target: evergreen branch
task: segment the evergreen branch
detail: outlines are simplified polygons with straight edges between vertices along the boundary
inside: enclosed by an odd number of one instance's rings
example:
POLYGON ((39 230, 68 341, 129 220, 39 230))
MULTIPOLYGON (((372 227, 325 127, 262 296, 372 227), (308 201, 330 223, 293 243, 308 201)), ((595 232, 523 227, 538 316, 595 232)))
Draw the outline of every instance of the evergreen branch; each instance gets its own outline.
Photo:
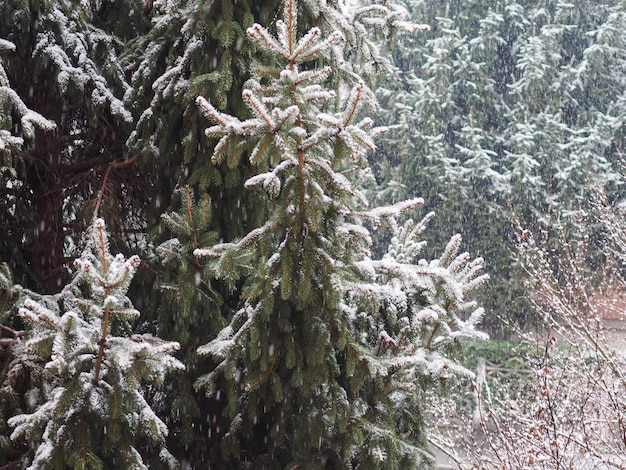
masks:
POLYGON ((297 45, 291 54, 289 58, 290 62, 294 63, 298 62, 298 57, 303 51, 307 47, 311 44, 311 42, 321 35, 321 30, 318 28, 312 28, 299 40, 297 45))
POLYGON ((242 96, 250 105, 255 113, 263 119, 267 125, 272 131, 276 129, 276 126, 274 121, 270 115, 267 109, 261 102, 254 94, 251 90, 247 89, 242 92, 242 96))
POLYGON ((448 267, 452 261, 453 257, 458 251, 462 239, 460 234, 455 234, 450 240, 446 246, 443 253, 439 259, 442 267, 448 267))
POLYGON ((398 355, 399 350, 408 332, 408 327, 406 327, 401 330, 401 334, 397 341, 396 341, 394 349, 394 355, 398 355))
MULTIPOLYGON (((214 164, 218 164, 222 162, 224 156, 228 150, 228 145, 230 141, 230 135, 224 135, 216 145, 213 152, 211 159, 214 164)), ((209 135, 208 132, 209 129, 207 129, 207 135, 209 135)))
POLYGON ((238 119, 234 117, 220 112, 215 108, 202 96, 198 96, 196 99, 196 103, 201 109, 204 115, 211 118, 220 124, 223 128, 227 128, 233 125, 234 121, 240 123, 238 119))
MULTIPOLYGON (((191 204, 191 191, 189 187, 184 187, 185 194, 185 198, 188 220, 193 223, 193 216, 191 204)), ((193 241, 193 245, 194 251, 197 247, 198 249, 197 229, 190 227, 192 231, 193 241)), ((196 266, 200 266, 198 255, 194 256, 196 266)))
POLYGON ((35 126, 47 132, 54 130, 57 127, 55 122, 46 118, 40 114, 29 109, 24 103, 16 92, 7 86, 0 86, 0 98, 4 98, 10 102, 12 102, 16 111, 21 118, 21 122, 25 136, 30 138, 34 137, 35 131, 35 126))
POLYGON ((432 343, 438 332, 441 327, 442 323, 440 322, 438 323, 437 323, 434 329, 433 329, 425 346, 426 349, 432 349, 432 343))
POLYGON ((271 233, 275 230, 276 222, 269 220, 266 224, 251 231, 243 238, 239 241, 235 243, 227 243, 217 244, 210 248, 199 248, 193 251, 199 256, 212 257, 219 257, 221 252, 223 252, 229 249, 234 249, 237 251, 248 248, 251 245, 256 242, 266 234, 271 233))
POLYGON ((296 33, 297 23, 297 17, 296 4, 295 0, 288 0, 285 4, 285 10, 284 15, 287 19, 288 36, 289 56, 290 57, 288 60, 294 55, 293 46, 295 42, 294 35, 296 33))
MULTIPOLYGON (((326 101, 334 99, 337 94, 332 90, 323 89, 320 85, 311 85, 303 89, 302 92, 305 99, 309 103, 317 101, 326 101)), ((309 77, 307 77, 303 80, 310 78, 313 79, 322 78, 325 74, 313 74, 309 77)))
POLYGON ((26 318, 33 323, 39 323, 43 320, 55 329, 60 329, 60 325, 56 314, 47 308, 29 298, 24 301, 24 307, 20 307, 19 311, 20 315, 26 318))
POLYGON ((270 134, 259 141, 253 150, 250 155, 250 162, 254 165, 258 165, 261 158, 265 153, 266 150, 273 140, 270 134))
POLYGON ((111 162, 108 166, 103 177, 101 187, 93 213, 93 217, 94 219, 98 217, 100 206, 105 194, 105 188, 108 181, 109 176, 112 170, 116 170, 125 168, 132 165, 136 162, 138 158, 138 154, 136 154, 125 160, 111 162))
POLYGON ((267 372, 260 377, 254 382, 246 386, 246 390, 248 391, 252 391, 256 389, 272 375, 274 371, 272 366, 270 366, 267 372))
POLYGON ((197 348, 196 352, 200 355, 210 355, 216 358, 221 359, 220 364, 224 362, 232 349, 238 345, 239 340, 247 335, 251 327, 258 312, 258 306, 256 310, 247 305, 237 311, 228 325, 221 330, 216 338, 208 343, 197 348))
MULTIPOLYGON (((337 128, 320 127, 312 134, 305 140, 299 145, 299 149, 306 153, 309 150, 317 146, 322 142, 331 140, 338 135, 341 131, 341 129, 337 128)), ((339 159, 339 156, 336 157, 339 159)))
POLYGON ((358 214, 376 223, 380 223, 381 220, 389 220, 397 218, 402 213, 406 211, 425 204, 423 198, 413 198, 388 206, 381 206, 366 212, 361 212, 358 214))
MULTIPOLYGON (((360 147, 364 147, 370 151, 374 151, 376 148, 374 141, 371 134, 366 130, 364 130, 361 126, 365 127, 372 122, 368 119, 364 120, 356 126, 351 126, 347 129, 350 131, 352 139, 355 139, 361 143, 360 147)), ((366 152, 364 151, 360 151, 358 152, 364 155, 366 152)))
POLYGON ((359 83, 352 89, 348 103, 344 112, 343 126, 344 128, 348 126, 354 117, 358 108, 363 90, 364 86, 364 83, 359 83))
POLYGON ((301 61, 310 60, 314 58, 318 54, 326 50, 332 45, 337 42, 343 39, 343 35, 338 31, 333 31, 326 39, 310 49, 306 51, 306 53, 302 55, 300 59, 301 61))
POLYGON ((275 40, 263 26, 255 23, 254 25, 247 29, 247 34, 259 45, 263 48, 280 56, 286 59, 290 56, 289 52, 284 50, 275 40))

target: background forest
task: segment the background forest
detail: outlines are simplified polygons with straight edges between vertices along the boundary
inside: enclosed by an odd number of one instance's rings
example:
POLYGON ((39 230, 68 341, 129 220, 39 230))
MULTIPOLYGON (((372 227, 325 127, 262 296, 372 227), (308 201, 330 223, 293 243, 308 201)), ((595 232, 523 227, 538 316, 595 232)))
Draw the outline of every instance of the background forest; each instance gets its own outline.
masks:
POLYGON ((622 342, 609 343, 599 315, 607 309, 619 317, 624 286, 623 174, 626 108, 626 5, 623 1, 497 0, 431 1, 185 0, 0 0, 0 468, 434 468, 436 448, 460 468, 622 468, 626 463, 626 378, 622 342), (486 375, 484 359, 497 363, 501 374, 486 375))

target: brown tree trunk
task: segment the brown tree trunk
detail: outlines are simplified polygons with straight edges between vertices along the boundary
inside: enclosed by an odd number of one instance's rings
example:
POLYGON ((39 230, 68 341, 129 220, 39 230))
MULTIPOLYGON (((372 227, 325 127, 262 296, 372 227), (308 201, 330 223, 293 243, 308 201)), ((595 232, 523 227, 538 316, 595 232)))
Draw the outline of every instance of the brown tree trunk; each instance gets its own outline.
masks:
MULTIPOLYGON (((57 132, 45 132, 38 131, 36 137, 36 146, 32 154, 32 161, 28 162, 27 180, 26 185, 32 192, 34 208, 38 217, 36 221, 37 225, 33 232, 33 242, 26 256, 31 266, 30 267, 46 293, 55 293, 61 290, 67 279, 67 270, 65 266, 63 222, 63 191, 60 184, 63 177, 62 156, 62 150, 57 132)), ((58 118, 53 113, 54 118, 58 122, 58 118)))

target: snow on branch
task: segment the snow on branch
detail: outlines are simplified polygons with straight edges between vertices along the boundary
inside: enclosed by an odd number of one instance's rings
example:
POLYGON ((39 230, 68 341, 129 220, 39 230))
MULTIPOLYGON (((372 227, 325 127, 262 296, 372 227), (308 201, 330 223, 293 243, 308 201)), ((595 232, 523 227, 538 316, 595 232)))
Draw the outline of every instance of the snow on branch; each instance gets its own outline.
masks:
MULTIPOLYGON (((306 36, 301 39, 295 49, 291 60, 296 61, 296 60, 305 61, 311 60, 324 53, 334 44, 337 43, 343 39, 343 35, 338 31, 333 31, 326 39, 316 44, 310 44, 310 40, 305 43, 306 36)), ((309 33, 316 30, 313 28, 309 33)), ((318 37, 318 34, 314 35, 318 37)))
MULTIPOLYGON (((20 148, 24 142, 23 137, 29 139, 34 138, 36 127, 48 132, 55 129, 56 125, 53 121, 47 119, 39 113, 29 109, 19 96, 11 87, 5 70, 0 59, 0 104, 4 104, 8 103, 11 109, 15 111, 20 118, 23 136, 18 136, 11 133, 11 131, 0 129, 0 152, 12 148, 20 148)), ((15 46, 12 42, 0 39, 0 52, 5 51, 15 51, 15 46)))
POLYGON ((356 9, 353 13, 353 20, 366 26, 375 28, 381 30, 384 28, 394 28, 411 33, 422 32, 426 32, 430 30, 430 26, 426 24, 420 24, 407 21, 409 15, 405 8, 396 4, 391 3, 386 5, 378 4, 369 5, 356 9))
MULTIPOLYGON (((425 376, 438 381, 455 375, 472 376, 470 372, 457 361, 453 353, 455 344, 464 339, 486 339, 487 335, 477 329, 485 310, 476 307, 476 303, 470 296, 474 289, 487 280, 487 274, 479 274, 483 267, 482 258, 471 259, 467 253, 458 254, 461 238, 454 235, 440 257, 432 260, 416 259, 425 243, 417 238, 434 214, 430 213, 418 224, 409 219, 403 226, 393 228, 393 237, 387 254, 378 260, 364 259, 355 263, 356 271, 363 280, 352 280, 344 286, 346 310, 352 324, 356 324, 364 314, 376 320, 384 311, 384 322, 375 320, 359 332, 375 353, 366 359, 370 372, 382 375, 392 388, 404 394, 411 385, 405 381, 425 376)), ((386 211, 384 213, 395 224, 395 211, 386 211)), ((407 207, 414 207, 416 201, 407 207)))
POLYGON ((35 126, 45 131, 50 131, 55 129, 56 125, 53 121, 47 119, 40 114, 29 109, 24 103, 15 91, 7 86, 0 86, 0 101, 9 101, 13 106, 15 110, 20 116, 24 135, 28 138, 33 138, 35 133, 35 126))
POLYGON ((256 43, 266 50, 277 55, 287 58, 289 57, 289 51, 284 48, 269 32, 266 28, 256 23, 254 25, 247 29, 247 33, 251 39, 255 39, 256 43))
POLYGON ((30 413, 23 413, 9 419, 8 424, 14 428, 11 440, 26 439, 34 450, 31 467, 48 468, 62 455, 71 454, 79 446, 90 459, 83 462, 85 468, 102 468, 101 446, 120 455, 126 462, 134 461, 134 468, 145 468, 142 457, 134 447, 135 442, 146 437, 160 448, 162 456, 170 455, 165 448, 166 426, 150 407, 143 394, 145 385, 161 386, 168 373, 186 369, 173 355, 180 345, 146 334, 129 335, 131 317, 138 315, 126 294, 130 280, 139 262, 135 255, 127 260, 121 255, 110 254, 104 222, 96 218, 90 230, 87 246, 78 262, 73 280, 58 295, 38 296, 23 290, 25 298, 19 312, 27 325, 27 339, 16 353, 23 356, 16 361, 42 364, 51 386, 38 392, 41 398, 30 413), (108 436, 105 429, 126 428, 129 434, 124 441, 116 440, 116 435, 108 436), (86 437, 78 444, 72 434, 77 429, 86 437), (101 436, 103 428, 105 437, 92 441, 89 435, 101 436))
POLYGON ((6 50, 11 51, 15 51, 15 44, 7 40, 3 39, 0 38, 0 51, 4 51, 6 50))
POLYGON ((161 76, 155 80, 152 85, 152 89, 163 97, 174 96, 187 90, 189 85, 187 80, 183 78, 192 58, 203 47, 203 42, 197 38, 193 38, 187 45, 183 55, 176 60, 176 64, 161 76))
POLYGON ((126 92, 130 87, 127 83, 114 51, 117 39, 101 30, 81 24, 85 20, 76 18, 77 10, 64 11, 64 7, 56 4, 46 14, 46 18, 54 27, 38 34, 33 54, 35 58, 41 57, 51 61, 57 69, 56 81, 62 94, 66 93, 71 82, 80 92, 87 91, 92 104, 98 107, 107 106, 113 115, 129 123, 133 123, 133 116, 113 90, 112 85, 119 86, 126 92), (100 44, 107 53, 106 63, 97 63, 93 58, 93 49, 100 44), (105 77, 103 67, 108 73, 105 77))
POLYGON ((381 222, 385 222, 393 228, 397 230, 397 225, 396 220, 400 215, 409 210, 420 206, 424 204, 423 198, 413 198, 411 199, 405 200, 392 205, 377 207, 368 211, 360 212, 358 214, 365 219, 371 221, 378 226, 381 222))
POLYGON ((280 192, 282 185, 279 175, 286 170, 296 166, 297 162, 290 160, 286 160, 277 166, 272 172, 262 173, 249 178, 245 183, 245 187, 249 188, 256 186, 262 186, 265 191, 273 198, 277 197, 280 192))

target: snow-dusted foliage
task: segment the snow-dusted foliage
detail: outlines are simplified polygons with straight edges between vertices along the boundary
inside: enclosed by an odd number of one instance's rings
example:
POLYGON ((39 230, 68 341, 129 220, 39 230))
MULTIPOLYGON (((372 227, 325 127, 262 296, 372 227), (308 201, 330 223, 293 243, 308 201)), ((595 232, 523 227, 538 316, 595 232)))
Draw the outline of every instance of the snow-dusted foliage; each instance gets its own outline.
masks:
POLYGON ((95 6, 87 2, 72 2, 54 1, 49 3, 38 19, 37 41, 33 53, 33 59, 44 63, 54 75, 61 94, 65 94, 70 86, 84 93, 92 106, 96 109, 108 109, 113 116, 127 122, 132 123, 133 117, 122 101, 123 93, 129 89, 117 55, 121 45, 120 40, 113 35, 96 27, 93 22, 88 22, 97 12, 95 6))
MULTIPOLYGON (((122 44, 114 35, 98 28, 94 19, 98 14, 98 6, 88 2, 51 1, 46 3, 45 8, 31 7, 38 10, 36 14, 27 8, 15 8, 10 16, 13 24, 32 29, 36 39, 33 45, 31 60, 47 71, 55 81, 61 95, 68 94, 69 87, 84 93, 91 106, 98 110, 108 109, 112 115, 127 122, 132 122, 132 115, 121 100, 125 91, 129 88, 117 56, 122 44)), ((13 100, 19 114, 27 124, 23 129, 24 137, 33 138, 32 124, 49 131, 53 125, 36 113, 27 114, 23 109, 24 105, 5 89, 6 74, 0 68, 0 98, 13 100)), ((15 49, 14 41, 1 40, 0 50, 15 49)), ((13 30, 11 35, 21 40, 23 30, 13 30)))
MULTIPOLYGON (((257 7, 228 2, 206 6, 189 0, 172 0, 153 2, 153 27, 151 33, 138 40, 138 44, 130 50, 126 58, 137 70, 133 77, 133 89, 128 96, 132 99, 150 97, 128 142, 133 146, 140 146, 157 156, 163 152, 163 144, 157 140, 157 135, 169 135, 172 131, 166 122, 159 120, 159 109, 166 103, 182 111, 171 119, 185 118, 197 124, 193 100, 199 96, 207 97, 217 109, 223 110, 228 107, 239 112, 240 90, 233 78, 249 74, 247 54, 251 52, 247 30, 258 16, 269 23, 274 17, 282 2, 270 0, 257 7), (167 69, 158 75, 153 64, 166 60, 167 69), (223 49, 228 52, 222 55, 219 49, 223 49)), ((322 59, 332 66, 333 73, 352 86, 364 80, 371 85, 383 70, 391 68, 389 57, 382 50, 381 42, 390 41, 397 31, 414 32, 427 29, 426 25, 418 25, 408 21, 405 9, 393 2, 375 1, 370 5, 352 9, 342 8, 332 1, 301 1, 299 16, 319 19, 318 31, 325 37, 340 35, 346 46, 340 56, 326 56, 322 59)), ((191 163, 191 156, 198 153, 197 145, 203 139, 192 126, 186 126, 182 137, 187 163, 191 163)), ((207 179, 205 167, 193 180, 200 177, 207 179)), ((213 170, 209 170, 210 179, 218 178, 213 170)))
POLYGON ((305 464, 317 459, 324 462, 373 468, 426 468, 433 464, 424 436, 420 408, 424 384, 466 371, 453 358, 462 338, 485 336, 475 329, 483 314, 470 299, 471 291, 484 280, 481 258, 471 262, 467 254, 458 255, 460 236, 454 236, 438 260, 417 260, 422 244, 418 238, 427 220, 398 227, 395 220, 424 201, 416 198, 390 206, 370 209, 359 181, 367 177, 366 154, 375 149, 374 138, 382 132, 364 113, 375 105, 374 95, 362 80, 353 85, 350 80, 330 89, 333 67, 317 65, 345 58, 341 33, 322 35, 318 27, 299 34, 297 3, 286 0, 281 17, 276 23, 276 34, 256 23, 247 30, 251 41, 267 56, 253 66, 253 76, 244 87, 243 98, 253 116, 244 120, 220 111, 204 97, 197 97, 198 106, 214 124, 206 129, 207 136, 217 141, 212 154, 213 164, 241 165, 244 155, 256 171, 244 184, 266 201, 267 219, 238 241, 213 244, 193 252, 208 262, 216 277, 233 281, 244 276, 247 285, 240 308, 215 339, 197 349, 199 354, 211 356, 218 363, 214 371, 200 378, 197 384, 211 395, 226 381, 228 401, 226 413, 231 423, 222 445, 234 459, 240 458, 238 449, 260 432, 270 433, 258 455, 248 457, 256 463, 275 459, 285 465, 305 464), (371 236, 366 224, 391 226, 394 237, 387 255, 378 261, 370 259, 371 236))
POLYGON ((455 190, 471 191, 470 186, 479 184, 488 195, 508 194, 514 202, 528 199, 539 211, 552 198, 567 207, 571 199, 580 200, 585 196, 577 188, 587 172, 606 175, 611 181, 620 179, 614 161, 613 135, 621 143, 622 78, 613 66, 624 61, 622 32, 625 18, 619 2, 612 0, 597 2, 586 8, 571 2, 521 3, 511 0, 488 1, 476 0, 451 7, 441 3, 428 4, 422 0, 404 0, 404 4, 414 18, 427 19, 436 33, 399 39, 400 45, 394 52, 399 73, 377 91, 396 127, 385 144, 403 154, 418 155, 417 162, 403 161, 402 169, 421 169, 425 172, 418 182, 431 177, 454 183, 455 190), (415 134, 414 140, 401 137, 415 134), (612 53, 614 62, 606 60, 612 53))
MULTIPOLYGON (((404 0, 402 4, 410 13, 409 18, 431 24, 430 33, 398 38, 393 53, 396 70, 376 89, 382 110, 378 122, 389 124, 390 132, 378 142, 380 151, 371 159, 381 179, 395 182, 386 193, 398 198, 424 196, 428 210, 432 209, 459 231, 463 227, 464 239, 488 260, 492 280, 485 303, 486 309, 525 322, 524 304, 514 300, 524 295, 519 280, 523 275, 510 260, 512 230, 504 214, 512 208, 542 224, 547 220, 541 216, 547 208, 571 212, 584 198, 584 188, 592 175, 601 175, 611 181, 612 189, 620 185, 618 152, 624 145, 624 49, 626 16, 619 0, 585 2, 494 0, 470 0, 456 3, 404 0), (494 244, 495 239, 509 241, 494 244)), ((442 247, 446 240, 431 234, 428 239, 442 247)), ((496 330, 502 322, 489 318, 496 330)))
POLYGON ((419 197, 375 209, 368 204, 373 178, 366 161, 383 129, 367 116, 377 106, 373 86, 382 72, 391 68, 386 51, 397 31, 420 35, 428 27, 407 22, 408 11, 393 0, 374 0, 366 6, 332 0, 263 1, 129 0, 5 0, 0 7, 0 113, 0 140, 11 159, 0 191, 1 233, 0 263, 0 339, 3 387, 0 391, 0 460, 27 467, 160 468, 169 457, 164 444, 169 427, 168 449, 191 467, 241 468, 345 467, 382 468, 428 467, 433 462, 424 433, 421 387, 464 369, 453 357, 460 339, 473 335, 481 312, 470 301, 482 263, 461 255, 457 236, 438 260, 420 260, 422 224, 400 223, 424 202, 419 197), (137 270, 138 257, 111 256, 103 224, 98 220, 89 230, 88 246, 80 256, 78 237, 96 216, 108 219, 112 246, 124 253, 140 253, 148 269, 137 270), (394 237, 386 257, 372 259, 374 227, 389 226, 394 237), (186 372, 163 384, 165 372, 183 368, 172 356, 179 343, 186 372), (38 296, 15 282, 53 294, 38 296), (78 255, 70 283, 68 262, 78 255))
POLYGON ((109 250, 108 238, 103 220, 97 218, 90 228, 84 253, 75 263, 76 270, 72 281, 57 295, 39 296, 23 290, 19 314, 27 325, 25 337, 15 347, 15 356, 8 377, 30 368, 40 379, 30 391, 29 412, 10 417, 8 424, 14 428, 10 438, 15 441, 23 439, 30 443, 33 455, 27 455, 22 463, 25 468, 50 468, 58 462, 65 462, 75 468, 147 468, 144 444, 161 448, 159 458, 170 466, 176 465, 164 445, 168 427, 155 414, 146 398, 146 387, 160 387, 168 372, 185 369, 183 365, 171 355, 180 346, 176 343, 163 341, 149 334, 131 334, 130 321, 139 315, 125 294, 139 264, 138 257, 112 256, 109 250))
MULTIPOLYGON (((203 133, 207 121, 196 101, 201 96, 216 112, 231 116, 233 129, 253 115, 256 119, 254 132, 262 132, 264 128, 296 128, 293 122, 281 123, 282 119, 296 119, 281 103, 281 115, 265 114, 258 101, 268 108, 255 87, 245 85, 253 93, 242 100, 243 86, 252 75, 262 83, 275 66, 264 60, 257 74, 251 63, 262 51, 261 43, 252 41, 246 31, 256 23, 263 26, 274 38, 276 18, 283 4, 281 0, 200 2, 188 0, 145 1, 144 11, 152 21, 150 30, 129 43, 123 58, 127 70, 132 71, 132 91, 126 95, 127 103, 137 110, 138 121, 127 142, 131 152, 145 156, 155 170, 149 175, 153 187, 165 192, 177 187, 160 232, 170 240, 159 240, 159 284, 164 301, 158 301, 159 328, 183 345, 192 372, 179 384, 182 408, 172 407, 172 418, 197 419, 194 429, 188 422, 182 425, 181 451, 186 452, 189 444, 201 454, 212 453, 219 445, 220 433, 215 432, 209 440, 193 438, 205 424, 198 411, 204 398, 194 393, 190 386, 195 380, 193 363, 200 364, 198 373, 207 374, 212 359, 195 355, 196 346, 207 342, 240 305, 251 269, 254 250, 238 251, 224 248, 219 259, 195 256, 191 250, 212 245, 209 239, 215 236, 227 244, 239 239, 243 245, 259 234, 267 218, 265 194, 280 196, 286 189, 287 174, 294 174, 293 162, 285 161, 281 167, 264 168, 268 159, 279 159, 279 137, 291 145, 298 136, 281 134, 274 140, 256 141, 258 162, 249 160, 252 147, 231 152, 223 146, 238 146, 236 138, 210 139, 203 133), (213 147, 221 140, 226 156, 213 158, 213 147), (211 220, 199 216, 200 207, 213 210, 211 220), (188 210, 188 194, 193 195, 198 206, 188 210), (242 190, 244 181, 253 192, 242 190), (246 238, 252 226, 259 228, 246 238), (182 310, 171 308, 174 301, 182 310)), ((298 69, 285 74, 283 87, 299 78, 307 79, 304 99, 321 110, 345 101, 345 93, 354 88, 355 107, 345 106, 346 116, 333 115, 340 141, 358 151, 353 157, 362 159, 366 153, 353 140, 368 136, 370 122, 346 115, 362 106, 365 100, 359 95, 362 83, 371 84, 389 64, 383 40, 390 42, 396 30, 415 31, 416 27, 406 21, 406 12, 391 1, 375 1, 368 7, 347 11, 341 1, 301 1, 298 11, 299 37, 304 29, 316 24, 318 30, 301 44, 313 56, 309 42, 332 37, 330 48, 315 56, 321 68, 329 66, 318 78, 298 69), (315 96, 323 83, 334 89, 335 97, 315 96)), ((327 136, 309 134, 311 146, 320 140, 328 147, 327 136)), ((220 418, 210 425, 224 432, 225 427, 220 418)), ((315 223, 325 223, 321 206, 315 223)), ((320 166, 315 172, 328 174, 327 168, 320 166)), ((272 229, 268 228, 265 237, 271 237, 272 229)), ((317 211, 317 202, 308 206, 317 211)))
MULTIPOLYGON (((418 224, 410 220, 400 227, 395 227, 393 237, 387 253, 379 260, 364 260, 358 263, 368 282, 348 281, 346 285, 344 309, 352 334, 358 339, 362 353, 352 359, 366 365, 370 374, 383 383, 373 395, 364 395, 355 400, 356 408, 362 410, 361 419, 370 419, 375 414, 379 423, 377 432, 372 433, 368 451, 379 449, 384 452, 389 444, 385 437, 384 427, 395 426, 401 436, 415 425, 422 411, 414 405, 425 400, 424 392, 433 383, 441 385, 460 377, 473 378, 474 374, 455 359, 464 339, 486 339, 486 335, 477 329, 484 312, 472 299, 473 290, 485 281, 486 275, 480 275, 483 259, 470 260, 468 253, 458 253, 461 240, 459 234, 452 238, 439 258, 429 261, 418 257, 425 243, 418 239, 432 213, 418 224)), ((347 367, 356 368, 356 361, 347 367)))
POLYGON ((411 219, 406 224, 397 230, 387 253, 381 260, 365 260, 357 263, 364 273, 370 272, 371 283, 348 282, 346 312, 355 328, 373 351, 390 353, 390 362, 411 361, 411 378, 429 377, 445 379, 457 373, 474 375, 452 360, 453 353, 463 339, 486 339, 486 335, 477 328, 484 312, 471 298, 472 291, 486 280, 486 275, 479 275, 483 264, 482 259, 470 260, 468 253, 458 254, 461 237, 457 235, 453 237, 440 257, 429 262, 418 257, 422 245, 417 238, 424 227, 423 223, 416 226, 411 219))
MULTIPOLYGON (((51 131, 56 127, 54 122, 47 119, 40 114, 29 109, 24 103, 15 90, 12 89, 3 65, 3 58, 5 55, 15 51, 15 45, 11 42, 0 38, 0 155, 5 154, 11 148, 20 148, 24 143, 24 138, 33 139, 36 127, 45 131, 51 131), (19 116, 19 120, 22 130, 22 135, 15 134, 12 120, 10 118, 12 112, 14 112, 19 116)), ((5 167, 1 166, 0 172, 3 172, 5 167)))

